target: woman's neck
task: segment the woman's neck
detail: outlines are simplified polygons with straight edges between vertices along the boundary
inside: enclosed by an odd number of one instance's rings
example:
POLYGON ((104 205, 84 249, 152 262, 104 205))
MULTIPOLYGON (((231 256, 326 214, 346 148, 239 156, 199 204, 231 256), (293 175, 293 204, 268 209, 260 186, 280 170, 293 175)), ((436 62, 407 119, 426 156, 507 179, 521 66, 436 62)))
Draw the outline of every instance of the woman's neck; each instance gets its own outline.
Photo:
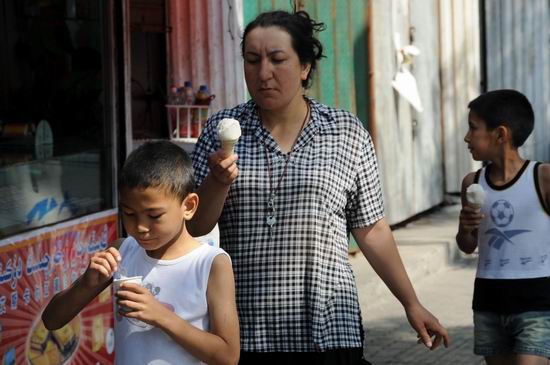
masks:
POLYGON ((308 113, 309 113, 308 102, 301 95, 300 98, 296 98, 288 105, 284 108, 279 110, 266 110, 260 109, 260 115, 263 126, 269 131, 284 153, 288 153, 292 148, 300 133, 307 123, 308 113))

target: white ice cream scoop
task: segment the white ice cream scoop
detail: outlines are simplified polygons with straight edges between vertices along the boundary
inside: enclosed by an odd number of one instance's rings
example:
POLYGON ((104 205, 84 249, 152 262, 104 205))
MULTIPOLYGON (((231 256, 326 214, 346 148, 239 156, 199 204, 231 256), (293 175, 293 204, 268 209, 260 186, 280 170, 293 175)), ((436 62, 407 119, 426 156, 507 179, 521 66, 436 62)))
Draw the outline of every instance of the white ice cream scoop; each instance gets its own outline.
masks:
POLYGON ((466 191, 466 199, 469 204, 480 207, 480 206, 484 204, 486 196, 486 194, 483 188, 480 184, 475 183, 468 186, 468 187, 466 191))
POLYGON ((224 118, 219 122, 218 127, 218 135, 221 142, 222 149, 224 149, 227 153, 232 154, 234 151, 234 147, 241 135, 241 130, 239 122, 235 119, 231 118, 224 118))

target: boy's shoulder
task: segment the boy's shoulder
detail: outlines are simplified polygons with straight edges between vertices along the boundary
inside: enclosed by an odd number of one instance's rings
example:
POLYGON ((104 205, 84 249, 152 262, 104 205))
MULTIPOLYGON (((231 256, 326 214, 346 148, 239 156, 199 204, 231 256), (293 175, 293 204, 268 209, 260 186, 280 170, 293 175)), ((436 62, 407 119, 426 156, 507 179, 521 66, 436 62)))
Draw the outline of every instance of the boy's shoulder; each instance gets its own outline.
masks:
POLYGON ((479 176, 480 174, 482 169, 478 169, 478 170, 470 172, 464 176, 463 180, 462 181, 462 191, 464 192, 467 187, 474 183, 477 183, 479 180, 479 176))
POLYGON ((550 163, 547 163, 541 162, 539 166, 539 173, 541 177, 550 179, 550 163))

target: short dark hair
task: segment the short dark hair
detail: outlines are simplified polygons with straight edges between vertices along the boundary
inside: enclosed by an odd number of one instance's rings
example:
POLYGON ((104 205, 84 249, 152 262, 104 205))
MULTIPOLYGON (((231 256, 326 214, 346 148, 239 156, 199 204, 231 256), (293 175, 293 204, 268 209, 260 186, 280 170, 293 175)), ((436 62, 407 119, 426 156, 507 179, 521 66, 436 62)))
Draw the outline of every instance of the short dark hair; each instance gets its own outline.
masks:
POLYGON ((325 25, 321 22, 317 22, 311 18, 307 12, 303 11, 299 11, 291 13, 286 11, 278 10, 274 11, 266 12, 260 14, 246 26, 241 43, 241 50, 244 57, 245 50, 245 40, 249 32, 258 27, 268 27, 273 26, 278 27, 285 31, 291 36, 293 49, 296 51, 302 65, 310 63, 311 67, 307 79, 302 81, 302 86, 306 88, 310 87, 312 82, 312 76, 317 66, 317 61, 324 57, 322 44, 316 37, 314 32, 319 32, 325 30, 325 25))
POLYGON ((152 142, 148 142, 140 146, 128 156, 121 170, 118 180, 118 187, 119 191, 125 188, 158 188, 178 198, 183 201, 187 195, 193 191, 195 186, 195 182, 192 164, 189 155, 180 147, 168 141, 156 141, 152 142))
POLYGON ((485 122, 488 129, 492 130, 502 125, 508 127, 511 131, 513 144, 516 148, 522 146, 531 133, 534 127, 534 113, 531 104, 525 95, 515 90, 507 89, 488 91, 469 102, 468 107, 472 111, 485 122))

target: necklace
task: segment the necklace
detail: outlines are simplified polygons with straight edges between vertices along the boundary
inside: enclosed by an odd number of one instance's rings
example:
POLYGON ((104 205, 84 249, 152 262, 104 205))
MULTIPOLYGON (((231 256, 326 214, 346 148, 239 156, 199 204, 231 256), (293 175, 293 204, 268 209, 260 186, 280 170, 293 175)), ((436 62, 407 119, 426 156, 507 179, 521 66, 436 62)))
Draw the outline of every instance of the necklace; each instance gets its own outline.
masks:
POLYGON ((266 217, 266 223, 270 229, 274 226, 277 220, 276 215, 275 200, 277 192, 278 191, 282 181, 286 175, 289 161, 294 148, 301 134, 304 129, 309 116, 310 111, 310 107, 308 102, 306 102, 307 108, 306 114, 303 121, 300 129, 296 138, 293 143, 291 148, 287 156, 281 175, 278 180, 277 185, 273 188, 272 179, 272 169, 268 151, 267 146, 263 142, 264 150, 267 162, 267 167, 269 182, 269 196, 267 204, 268 211, 266 217))

